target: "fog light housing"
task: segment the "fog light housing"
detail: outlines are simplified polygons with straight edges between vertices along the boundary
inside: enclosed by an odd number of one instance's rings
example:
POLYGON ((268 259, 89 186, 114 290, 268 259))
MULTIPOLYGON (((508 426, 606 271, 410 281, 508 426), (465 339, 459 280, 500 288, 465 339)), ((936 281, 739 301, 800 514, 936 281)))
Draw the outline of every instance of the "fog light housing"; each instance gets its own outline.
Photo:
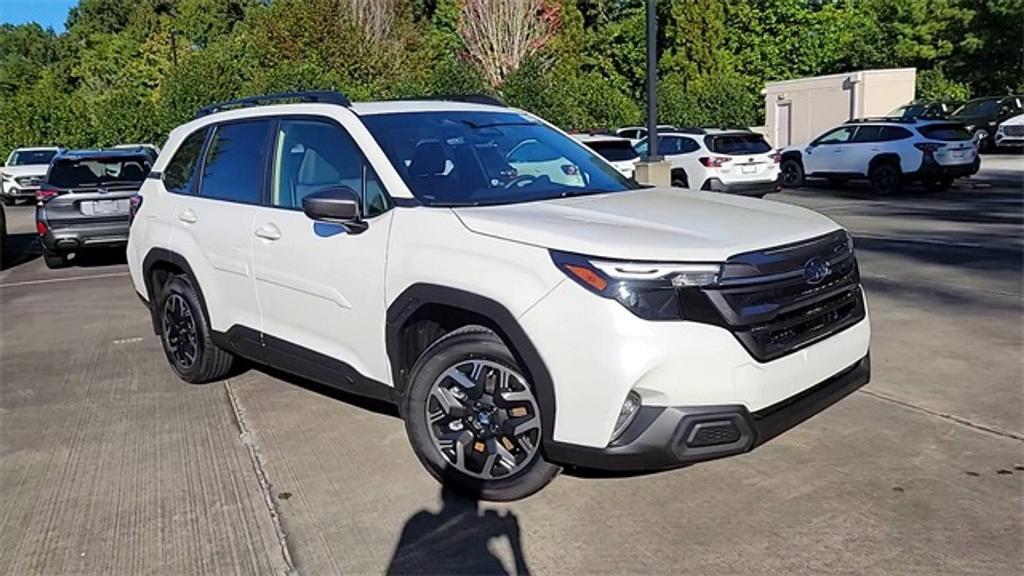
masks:
POLYGON ((618 439, 635 418, 641 406, 641 397, 636 391, 630 391, 627 396, 620 410, 620 413, 616 421, 611 440, 613 442, 618 439))

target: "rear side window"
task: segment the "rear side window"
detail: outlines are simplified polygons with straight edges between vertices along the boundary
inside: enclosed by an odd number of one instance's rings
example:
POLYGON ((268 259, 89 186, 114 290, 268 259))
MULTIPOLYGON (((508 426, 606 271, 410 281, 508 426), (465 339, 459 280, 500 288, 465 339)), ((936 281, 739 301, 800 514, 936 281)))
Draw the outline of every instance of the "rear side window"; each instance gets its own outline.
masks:
POLYGON ((181 144, 164 171, 163 180, 166 189, 172 192, 183 194, 193 194, 192 186, 198 161, 206 135, 206 129, 191 133, 181 144))
POLYGON ((632 146, 629 141, 592 141, 584 144, 609 161, 625 161, 637 158, 639 155, 632 146))
POLYGON ((255 204, 260 202, 261 191, 267 150, 268 132, 272 122, 268 120, 257 120, 220 125, 216 127, 207 150, 204 161, 200 196, 235 202, 255 204))
POLYGON ((771 151, 771 146, 765 141, 764 137, 758 134, 740 134, 735 135, 707 136, 705 142, 711 152, 730 155, 759 154, 771 151))
POLYGON ((933 124, 917 127, 918 131, 925 137, 933 140, 944 141, 964 141, 972 139, 971 135, 962 124, 949 123, 951 124, 933 124))
POLYGON ((47 179, 49 184, 58 188, 93 188, 103 186, 133 183, 136 184, 142 181, 149 169, 148 158, 141 155, 137 157, 119 158, 103 158, 65 159, 57 160, 51 167, 47 179))
POLYGON ((860 126, 857 130, 852 141, 861 143, 870 142, 877 142, 882 140, 883 128, 882 126, 872 125, 860 126))
POLYGON ((901 140, 912 136, 911 132, 905 128, 894 126, 886 126, 882 128, 881 137, 881 141, 890 141, 901 140))

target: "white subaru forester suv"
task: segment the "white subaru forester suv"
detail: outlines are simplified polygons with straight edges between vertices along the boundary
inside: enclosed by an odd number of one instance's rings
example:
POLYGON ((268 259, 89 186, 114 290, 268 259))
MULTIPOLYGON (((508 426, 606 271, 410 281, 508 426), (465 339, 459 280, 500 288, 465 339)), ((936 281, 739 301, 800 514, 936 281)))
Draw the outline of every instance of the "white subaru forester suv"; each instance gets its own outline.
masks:
POLYGON ((480 97, 352 104, 337 92, 308 92, 245 99, 202 109, 194 120, 174 130, 134 204, 128 255, 133 283, 148 308, 172 370, 187 382, 223 379, 239 356, 333 387, 398 404, 415 454, 435 478, 487 500, 523 498, 547 484, 563 466, 624 472, 662 470, 749 451, 832 404, 869 381, 869 321, 850 236, 834 222, 814 212, 778 203, 675 189, 642 188, 580 143, 532 114, 480 97), (526 140, 547 147, 541 163, 557 173, 545 174, 522 157, 514 168, 506 155, 526 140), (579 181, 563 179, 566 164, 577 167, 579 181))

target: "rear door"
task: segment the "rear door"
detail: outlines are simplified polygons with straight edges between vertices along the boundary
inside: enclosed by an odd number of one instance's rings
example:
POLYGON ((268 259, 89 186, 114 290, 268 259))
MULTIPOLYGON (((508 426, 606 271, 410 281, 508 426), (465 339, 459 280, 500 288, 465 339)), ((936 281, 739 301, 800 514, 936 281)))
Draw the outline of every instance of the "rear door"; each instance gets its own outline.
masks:
POLYGON ((198 194, 180 196, 174 211, 177 227, 175 233, 175 244, 180 246, 198 278, 209 311, 212 328, 223 333, 236 325, 260 330, 260 317, 253 274, 252 250, 254 217, 264 194, 265 168, 273 123, 271 119, 250 119, 218 124, 212 130, 205 147, 198 175, 198 194))

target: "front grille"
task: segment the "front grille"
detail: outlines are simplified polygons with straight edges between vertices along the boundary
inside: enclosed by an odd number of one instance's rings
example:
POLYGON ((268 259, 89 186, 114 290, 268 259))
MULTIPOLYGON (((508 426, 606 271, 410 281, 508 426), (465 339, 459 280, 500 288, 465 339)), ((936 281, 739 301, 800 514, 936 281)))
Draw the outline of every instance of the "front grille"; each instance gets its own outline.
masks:
POLYGON ((1008 136, 1024 136, 1024 125, 1005 125, 1003 129, 1004 134, 1008 136))
POLYGON ((38 186, 41 181, 41 177, 20 177, 15 179, 17 183, 21 186, 25 187, 30 186, 38 186))
POLYGON ((802 243, 734 256, 727 261, 721 285, 703 292, 721 317, 722 325, 730 329, 754 357, 761 361, 775 359, 851 326, 865 317, 865 311, 856 260, 850 249, 845 232, 838 232, 802 243), (830 271, 818 284, 811 284, 805 276, 805 267, 815 257, 829 262, 830 271))

